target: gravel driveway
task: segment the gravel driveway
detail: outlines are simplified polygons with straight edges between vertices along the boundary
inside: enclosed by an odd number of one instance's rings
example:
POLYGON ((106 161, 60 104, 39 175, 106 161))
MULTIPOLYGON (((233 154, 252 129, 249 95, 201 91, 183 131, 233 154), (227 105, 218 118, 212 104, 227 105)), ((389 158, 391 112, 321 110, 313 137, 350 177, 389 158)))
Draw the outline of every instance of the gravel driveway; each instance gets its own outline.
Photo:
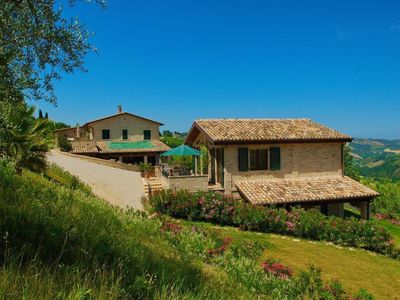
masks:
POLYGON ((48 161, 56 164, 77 177, 90 186, 94 194, 104 199, 113 205, 116 205, 122 208, 134 208, 139 210, 143 210, 143 206, 141 200, 145 196, 144 189, 140 173, 111 167, 102 165, 66 155, 58 151, 53 150, 48 155, 48 161))

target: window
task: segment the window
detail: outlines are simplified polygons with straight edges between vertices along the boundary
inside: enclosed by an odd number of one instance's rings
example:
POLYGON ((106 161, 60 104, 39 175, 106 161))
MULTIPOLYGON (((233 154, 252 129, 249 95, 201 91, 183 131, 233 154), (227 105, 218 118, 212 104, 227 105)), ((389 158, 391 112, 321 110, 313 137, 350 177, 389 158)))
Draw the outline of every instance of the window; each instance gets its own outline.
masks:
POLYGON ((238 148, 238 167, 239 171, 248 171, 248 148, 238 148))
POLYGON ((102 132, 102 139, 110 139, 110 130, 108 129, 103 129, 102 132))
POLYGON ((151 140, 151 130, 144 130, 144 140, 151 140))
POLYGON ((123 140, 127 140, 128 138, 128 130, 127 129, 123 129, 122 132, 122 138, 123 140))
POLYGON ((250 170, 267 170, 268 168, 268 150, 266 149, 251 149, 250 152, 250 170))
POLYGON ((270 150, 270 169, 273 170, 280 170, 281 168, 281 149, 278 147, 271 147, 270 150))

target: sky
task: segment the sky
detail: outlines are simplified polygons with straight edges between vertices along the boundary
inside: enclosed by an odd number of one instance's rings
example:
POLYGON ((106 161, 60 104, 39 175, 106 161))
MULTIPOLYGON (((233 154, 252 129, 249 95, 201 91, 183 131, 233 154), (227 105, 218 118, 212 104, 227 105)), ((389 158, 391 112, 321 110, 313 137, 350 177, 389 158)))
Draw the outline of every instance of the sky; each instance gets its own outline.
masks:
POLYGON ((99 51, 86 56, 85 66, 89 71, 66 74, 62 80, 56 83, 57 107, 39 101, 36 106, 49 113, 50 118, 73 125, 116 113, 118 104, 123 105, 123 110, 164 123, 162 130, 188 131, 194 119, 207 118, 309 118, 355 137, 388 138, 400 138, 400 0, 375 1, 283 0, 276 1, 172 0, 108 0, 108 7, 104 11, 93 3, 78 2, 73 9, 65 8, 66 15, 78 17, 94 35, 90 41, 99 51))

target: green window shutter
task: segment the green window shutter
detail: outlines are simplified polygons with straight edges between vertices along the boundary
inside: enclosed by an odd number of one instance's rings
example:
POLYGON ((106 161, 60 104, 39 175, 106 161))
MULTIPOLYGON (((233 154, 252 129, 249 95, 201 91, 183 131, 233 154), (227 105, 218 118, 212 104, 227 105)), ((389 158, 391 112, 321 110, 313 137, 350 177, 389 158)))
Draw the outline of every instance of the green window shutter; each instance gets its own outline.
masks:
POLYGON ((281 168, 281 151, 280 147, 271 147, 270 150, 270 169, 273 170, 280 170, 281 168))
POLYGON ((249 167, 248 166, 249 162, 248 161, 249 157, 248 156, 248 148, 238 148, 238 165, 239 171, 248 171, 249 167))
POLYGON ((144 130, 144 140, 151 140, 151 130, 144 130))
POLYGON ((110 130, 108 129, 103 129, 102 132, 102 139, 110 139, 110 130))
POLYGON ((122 139, 126 140, 127 138, 128 140, 128 130, 127 129, 123 129, 122 132, 122 139))

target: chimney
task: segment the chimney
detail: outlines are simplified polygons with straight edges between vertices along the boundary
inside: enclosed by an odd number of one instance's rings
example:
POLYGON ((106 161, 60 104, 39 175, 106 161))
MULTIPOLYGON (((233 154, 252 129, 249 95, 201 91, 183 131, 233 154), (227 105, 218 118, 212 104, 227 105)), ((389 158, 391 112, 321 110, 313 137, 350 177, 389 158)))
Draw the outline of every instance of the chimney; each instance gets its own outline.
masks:
POLYGON ((118 114, 121 114, 122 112, 122 105, 118 105, 118 114))
POLYGON ((76 139, 80 139, 80 127, 78 123, 77 122, 76 129, 76 139))

